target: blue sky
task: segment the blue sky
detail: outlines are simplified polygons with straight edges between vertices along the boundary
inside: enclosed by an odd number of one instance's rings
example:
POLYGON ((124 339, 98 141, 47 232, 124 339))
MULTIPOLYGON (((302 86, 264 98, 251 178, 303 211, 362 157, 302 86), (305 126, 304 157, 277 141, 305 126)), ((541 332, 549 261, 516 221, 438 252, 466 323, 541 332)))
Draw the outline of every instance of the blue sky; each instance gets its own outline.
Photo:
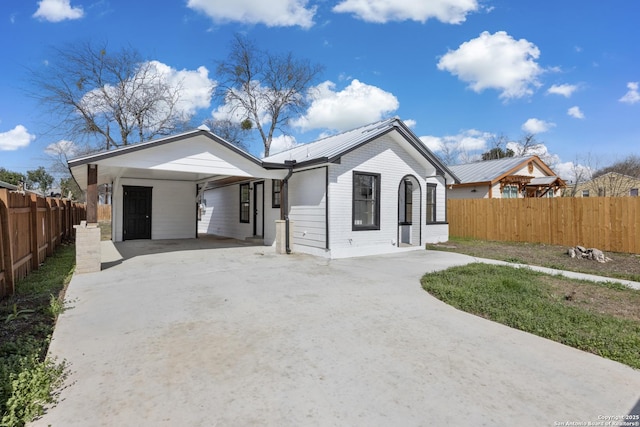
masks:
MULTIPOLYGON (((640 27, 637 23, 640 7, 634 0, 591 1, 509 0, 162 0, 2 0, 0 10, 0 166, 20 173, 48 163, 47 146, 73 142, 47 132, 47 117, 31 96, 26 70, 46 67, 55 47, 87 41, 107 42, 115 50, 125 45, 137 48, 147 60, 156 61, 170 80, 183 82, 189 93, 183 100, 185 110, 193 113, 196 125, 207 117, 223 117, 225 109, 207 96, 207 89, 215 84, 215 61, 225 58, 232 35, 238 31, 257 41, 258 45, 273 52, 291 52, 325 67, 309 111, 293 123, 290 138, 277 137, 271 152, 287 144, 308 142, 328 133, 340 131, 391 116, 400 116, 433 151, 455 153, 457 162, 470 160, 489 147, 492 138, 503 133, 515 142, 528 132, 544 143, 539 152, 566 179, 574 165, 600 168, 632 154, 640 156, 640 27)), ((249 148, 255 156, 261 153, 257 141, 249 148)))

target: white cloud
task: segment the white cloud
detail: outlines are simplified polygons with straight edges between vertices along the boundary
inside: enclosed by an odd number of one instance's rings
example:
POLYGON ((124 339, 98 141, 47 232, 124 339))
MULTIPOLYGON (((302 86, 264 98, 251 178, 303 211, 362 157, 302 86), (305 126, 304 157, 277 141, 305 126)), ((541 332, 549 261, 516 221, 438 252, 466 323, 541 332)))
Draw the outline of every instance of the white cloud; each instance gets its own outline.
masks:
MULTIPOLYGON (((287 135, 281 135, 273 138, 271 143, 270 150, 270 155, 273 155, 300 145, 293 136, 287 135)), ((264 157, 264 151, 262 151, 259 157, 264 157)))
MULTIPOLYGON (((208 78, 208 70, 203 65, 196 70, 178 70, 158 61, 151 61, 140 66, 147 74, 144 78, 148 84, 153 84, 157 79, 166 84, 174 91, 179 91, 179 98, 174 110, 175 115, 192 116, 199 109, 206 108, 210 106, 214 81, 208 78)), ((104 109, 102 105, 103 100, 100 91, 96 89, 85 94, 82 102, 96 112, 104 109)), ((139 94, 131 83, 126 89, 129 95, 139 94)), ((158 111, 159 115, 163 115, 168 111, 160 106, 158 111)), ((106 91, 115 91, 114 86, 107 86, 106 91)))
POLYGON ((83 18, 84 14, 82 7, 72 7, 70 4, 70 0, 41 0, 38 4, 38 8, 32 17, 51 22, 59 22, 68 19, 70 20, 83 18))
POLYGON ((26 147, 36 138, 35 135, 30 134, 26 128, 22 125, 17 125, 15 128, 9 131, 0 133, 0 151, 13 151, 26 147))
POLYGON ((260 0, 188 0, 187 7, 203 13, 210 17, 213 21, 222 23, 231 21, 252 24, 263 24, 269 27, 277 27, 298 26, 309 29, 314 24, 313 19, 317 6, 306 8, 308 0, 272 0, 268 1, 260 0))
POLYGON ((447 24, 458 24, 464 22, 468 13, 477 11, 479 7, 477 0, 431 0, 427 1, 403 0, 344 0, 333 8, 334 13, 351 13, 360 19, 368 22, 383 23, 391 21, 402 21, 411 20, 423 23, 429 19, 433 18, 447 24))
POLYGON ((496 136, 489 132, 485 132, 474 129, 468 129, 454 135, 448 135, 441 137, 429 135, 420 137, 420 140, 432 151, 440 154, 448 164, 466 163, 475 160, 482 152, 486 151, 490 140, 496 136))
POLYGON ((536 61, 541 53, 538 47, 525 39, 515 40, 505 32, 501 31, 491 34, 485 31, 478 37, 461 44, 457 50, 451 50, 441 57, 437 65, 438 69, 448 71, 463 81, 469 83, 469 87, 476 92, 481 92, 486 89, 495 89, 501 91, 500 98, 509 99, 527 96, 533 93, 532 87, 536 87, 540 85, 537 78, 543 71, 536 61))
POLYGON ((294 121, 292 125, 300 128, 304 131, 323 128, 341 131, 347 130, 361 125, 379 120, 399 108, 399 102, 394 95, 375 86, 371 86, 354 79, 349 85, 341 91, 335 91, 335 83, 327 81, 313 88, 314 98, 304 117, 294 121))
POLYGON ((584 119, 585 117, 583 113, 579 107, 577 106, 573 106, 568 109, 567 114, 572 117, 579 119, 584 119))
POLYGON ((521 126, 522 130, 528 133, 535 134, 542 133, 546 132, 552 128, 555 127, 555 123, 548 122, 535 118, 530 118, 521 126))
POLYGON ((61 156, 61 155, 67 158, 71 158, 78 154, 78 146, 74 142, 66 140, 61 140, 57 142, 50 144, 45 148, 44 152, 49 155, 54 157, 61 156))
POLYGON ((555 171, 555 166, 559 163, 560 159, 558 155, 550 153, 547 146, 543 143, 538 143, 534 145, 525 148, 521 143, 517 142, 509 142, 505 145, 507 149, 511 149, 518 156, 528 156, 535 155, 539 157, 542 161, 555 171))
POLYGON ((630 104, 634 104, 640 101, 639 84, 638 82, 629 82, 627 84, 628 92, 623 96, 618 101, 630 104))
POLYGON ((177 107, 178 111, 190 116, 194 114, 197 109, 206 108, 210 106, 212 91, 215 82, 208 77, 208 69, 202 65, 196 70, 177 70, 169 66, 158 61, 151 61, 150 63, 155 69, 158 74, 173 88, 179 88, 180 92, 180 98, 177 107))
POLYGON ((559 177, 568 182, 566 183, 570 185, 575 184, 577 180, 583 181, 588 179, 592 176, 595 171, 594 169, 584 165, 578 163, 570 162, 558 162, 553 169, 559 177))
POLYGON ((568 98, 578 89, 578 85, 563 84, 561 85, 552 85, 547 91, 548 94, 554 94, 561 95, 567 98, 568 98))

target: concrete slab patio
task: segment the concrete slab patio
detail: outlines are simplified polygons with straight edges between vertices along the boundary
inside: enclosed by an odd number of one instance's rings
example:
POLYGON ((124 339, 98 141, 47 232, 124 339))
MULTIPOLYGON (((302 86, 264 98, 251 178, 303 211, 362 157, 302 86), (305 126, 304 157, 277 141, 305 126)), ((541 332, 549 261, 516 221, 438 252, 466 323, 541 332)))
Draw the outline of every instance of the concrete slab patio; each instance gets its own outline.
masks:
POLYGON ((103 272, 74 276, 67 293, 70 308, 60 316, 49 353, 69 362, 71 374, 56 406, 32 426, 428 426, 432 425, 553 426, 568 422, 597 422, 607 417, 639 413, 640 372, 626 366, 461 312, 435 299, 420 288, 421 274, 473 261, 471 257, 443 252, 417 251, 394 255, 332 260, 294 254, 287 256, 273 254, 273 249, 229 241, 214 248, 202 240, 183 241, 124 242, 102 253, 110 257, 103 272))

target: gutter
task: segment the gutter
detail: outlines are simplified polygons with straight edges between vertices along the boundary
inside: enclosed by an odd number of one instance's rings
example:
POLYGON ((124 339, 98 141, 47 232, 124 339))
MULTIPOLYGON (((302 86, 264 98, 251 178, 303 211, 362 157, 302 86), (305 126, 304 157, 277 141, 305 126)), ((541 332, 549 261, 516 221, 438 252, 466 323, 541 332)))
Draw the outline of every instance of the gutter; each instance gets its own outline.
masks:
POLYGON ((289 212, 288 193, 288 182, 293 173, 293 169, 296 162, 295 160, 289 160, 284 162, 288 169, 288 173, 283 180, 283 186, 282 190, 283 194, 283 199, 282 201, 284 218, 285 222, 285 245, 286 253, 289 254, 291 253, 290 240, 290 224, 288 212, 289 212))

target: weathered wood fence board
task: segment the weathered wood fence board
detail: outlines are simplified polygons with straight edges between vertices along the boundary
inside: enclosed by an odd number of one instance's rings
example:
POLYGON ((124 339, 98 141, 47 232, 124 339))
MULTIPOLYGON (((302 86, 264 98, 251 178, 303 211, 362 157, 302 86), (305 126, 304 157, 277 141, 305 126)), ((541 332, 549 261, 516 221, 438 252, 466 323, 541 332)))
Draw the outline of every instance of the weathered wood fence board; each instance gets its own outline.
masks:
POLYGON ((47 256, 51 256, 57 247, 65 240, 72 239, 76 233, 73 227, 86 217, 86 210, 84 205, 61 199, 39 197, 33 194, 23 194, 0 188, 0 297, 13 294, 15 290, 15 282, 23 278, 33 270, 37 269, 47 256))
POLYGON ((111 215, 112 209, 111 211, 112 206, 110 205, 98 205, 98 221, 101 222, 110 222, 111 220, 111 215))
POLYGON ((614 197, 566 198, 484 199, 447 200, 449 232, 452 237, 474 238, 488 240, 541 243, 570 246, 579 245, 615 252, 640 253, 640 197, 614 197))

